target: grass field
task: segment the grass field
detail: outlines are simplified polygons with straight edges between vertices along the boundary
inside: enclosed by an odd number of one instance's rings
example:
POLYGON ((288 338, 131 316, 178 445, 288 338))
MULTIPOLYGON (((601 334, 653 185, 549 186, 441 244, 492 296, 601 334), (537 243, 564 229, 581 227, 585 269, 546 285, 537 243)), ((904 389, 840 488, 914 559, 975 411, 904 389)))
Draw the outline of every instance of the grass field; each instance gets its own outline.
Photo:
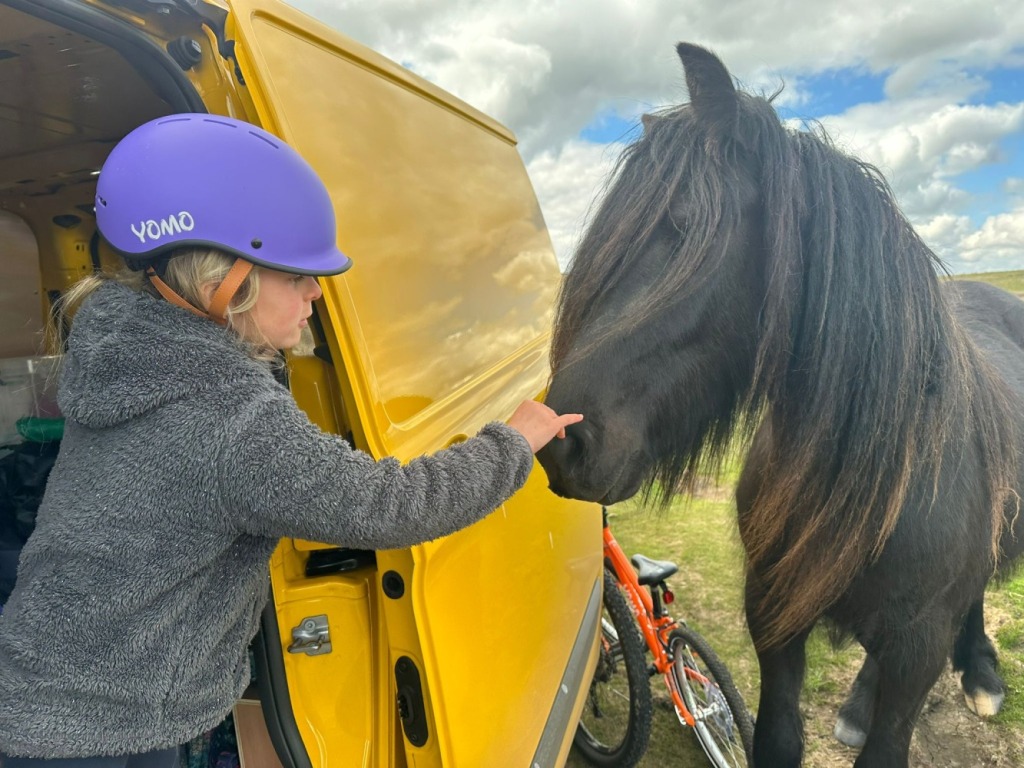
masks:
POLYGON ((955 279, 965 279, 982 281, 990 283, 1011 292, 1024 296, 1024 270, 982 273, 956 275, 955 279))

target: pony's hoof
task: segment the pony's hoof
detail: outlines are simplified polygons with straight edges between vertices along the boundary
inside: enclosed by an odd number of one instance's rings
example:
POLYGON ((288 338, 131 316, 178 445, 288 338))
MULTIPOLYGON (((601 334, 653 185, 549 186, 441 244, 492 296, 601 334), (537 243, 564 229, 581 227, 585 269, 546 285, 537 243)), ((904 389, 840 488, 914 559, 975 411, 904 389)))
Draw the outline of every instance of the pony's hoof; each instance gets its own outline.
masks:
POLYGON ((981 717, 990 717, 996 715, 1000 710, 1005 697, 1005 693, 992 694, 982 689, 979 689, 972 694, 965 692, 964 697, 968 708, 975 714, 981 717))
POLYGON ((859 749, 865 744, 867 733, 840 717, 839 717, 834 728, 834 735, 836 739, 846 746, 859 749))

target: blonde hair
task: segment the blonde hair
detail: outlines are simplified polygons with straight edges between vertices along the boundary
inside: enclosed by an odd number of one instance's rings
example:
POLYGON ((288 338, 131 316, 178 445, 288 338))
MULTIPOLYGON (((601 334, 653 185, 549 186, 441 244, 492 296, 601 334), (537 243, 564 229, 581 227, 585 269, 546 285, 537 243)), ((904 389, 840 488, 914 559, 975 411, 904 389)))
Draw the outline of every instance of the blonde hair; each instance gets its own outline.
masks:
MULTIPOLYGON (((210 285, 220 285, 237 258, 212 248, 187 247, 172 251, 161 276, 167 285, 190 304, 198 308, 205 308, 208 298, 204 293, 210 285)), ((74 314, 85 300, 106 281, 113 280, 137 292, 145 292, 162 299, 150 282, 145 271, 135 271, 126 268, 112 275, 97 273, 81 279, 66 290, 54 304, 47 325, 47 344, 55 354, 63 354, 74 314)), ((237 336, 251 345, 251 353, 254 358, 270 362, 279 359, 278 352, 251 339, 251 326, 246 321, 245 314, 255 306, 259 293, 259 271, 254 269, 247 276, 232 299, 226 313, 226 327, 237 336)))

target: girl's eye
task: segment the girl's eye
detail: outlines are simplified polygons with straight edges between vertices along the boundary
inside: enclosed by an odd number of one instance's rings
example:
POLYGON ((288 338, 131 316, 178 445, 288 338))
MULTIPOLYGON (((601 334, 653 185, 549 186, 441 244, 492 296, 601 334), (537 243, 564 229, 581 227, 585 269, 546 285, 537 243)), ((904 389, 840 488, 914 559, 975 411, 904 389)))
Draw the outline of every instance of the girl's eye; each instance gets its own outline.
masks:
POLYGON ((291 275, 291 280, 293 283, 297 283, 303 280, 305 276, 303 275, 291 275))

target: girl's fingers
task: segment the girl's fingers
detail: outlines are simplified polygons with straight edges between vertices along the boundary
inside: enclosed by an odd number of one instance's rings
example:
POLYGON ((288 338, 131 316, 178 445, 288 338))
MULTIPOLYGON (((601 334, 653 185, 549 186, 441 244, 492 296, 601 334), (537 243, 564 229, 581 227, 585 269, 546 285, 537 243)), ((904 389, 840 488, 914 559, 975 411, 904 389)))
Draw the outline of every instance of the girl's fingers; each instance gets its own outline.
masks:
POLYGON ((556 419, 559 426, 555 436, 560 439, 564 439, 566 436, 566 427, 584 420, 582 414, 563 414, 556 419))
POLYGON ((528 400, 520 404, 507 423, 518 431, 525 437, 535 452, 554 438, 564 439, 566 435, 566 427, 584 420, 582 414, 559 414, 545 404, 536 401, 528 400))

